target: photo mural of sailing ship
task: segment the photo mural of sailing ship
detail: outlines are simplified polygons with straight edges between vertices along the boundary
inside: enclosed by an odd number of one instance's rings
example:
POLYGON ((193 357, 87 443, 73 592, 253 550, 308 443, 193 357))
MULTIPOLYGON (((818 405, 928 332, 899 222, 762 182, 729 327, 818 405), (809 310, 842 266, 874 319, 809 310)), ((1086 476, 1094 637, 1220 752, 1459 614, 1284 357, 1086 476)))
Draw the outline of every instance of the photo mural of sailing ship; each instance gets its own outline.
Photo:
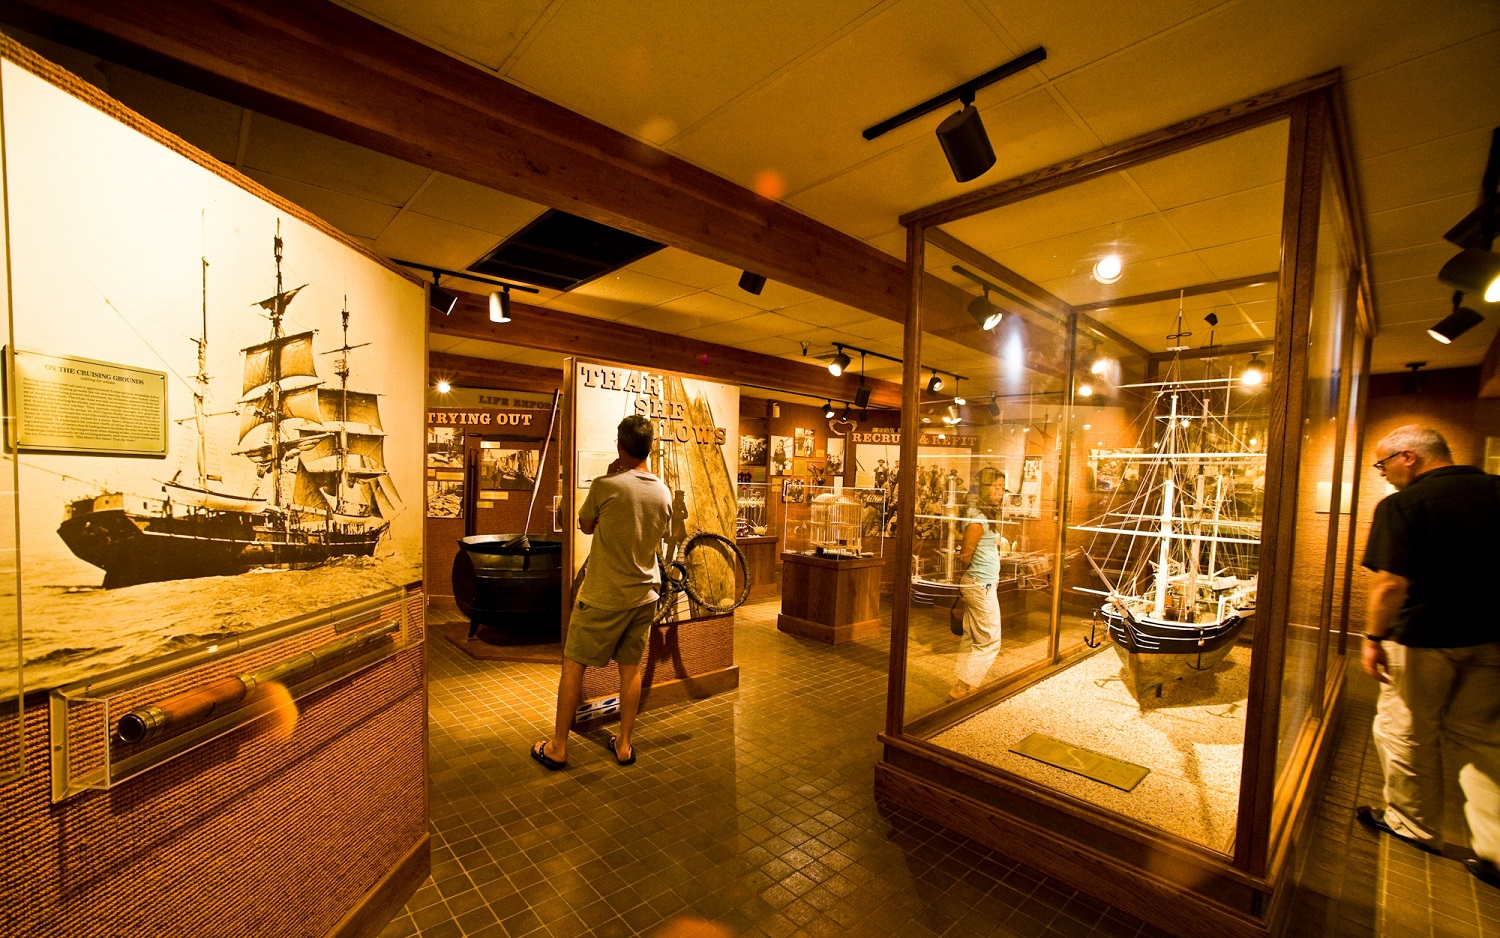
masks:
POLYGON ((18 453, 19 557, 26 688, 53 687, 345 603, 421 580, 426 306, 422 286, 235 173, 170 148, 6 60, 3 84, 7 238, 13 354, 85 360, 164 375, 165 454, 134 455, 105 445, 84 453, 25 448, 18 453))
POLYGON ((1106 626, 1135 699, 1161 694, 1164 681, 1214 669, 1226 656, 1255 612, 1264 470, 1262 395, 1251 392, 1210 359, 1203 377, 1184 379, 1180 362, 1174 358, 1161 381, 1123 386, 1147 394, 1138 444, 1103 456, 1138 466, 1130 485, 1114 488, 1103 513, 1071 529, 1092 534, 1084 553, 1103 588, 1075 588, 1104 597, 1095 614, 1106 626))

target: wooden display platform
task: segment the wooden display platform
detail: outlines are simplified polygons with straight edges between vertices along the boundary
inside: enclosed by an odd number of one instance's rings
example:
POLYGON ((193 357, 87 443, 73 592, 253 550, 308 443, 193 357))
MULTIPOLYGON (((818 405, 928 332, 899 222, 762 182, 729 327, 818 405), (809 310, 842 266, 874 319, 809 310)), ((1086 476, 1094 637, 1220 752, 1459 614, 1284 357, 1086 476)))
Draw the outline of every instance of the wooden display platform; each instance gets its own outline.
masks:
POLYGON ((883 561, 880 557, 836 559, 787 552, 782 554, 782 611, 777 620, 777 630, 834 644, 866 638, 878 634, 880 627, 879 610, 880 580, 883 561))
POLYGON ((751 579, 751 589, 746 602, 756 602, 779 595, 780 587, 777 577, 777 538, 770 535, 737 537, 736 543, 744 554, 751 579))

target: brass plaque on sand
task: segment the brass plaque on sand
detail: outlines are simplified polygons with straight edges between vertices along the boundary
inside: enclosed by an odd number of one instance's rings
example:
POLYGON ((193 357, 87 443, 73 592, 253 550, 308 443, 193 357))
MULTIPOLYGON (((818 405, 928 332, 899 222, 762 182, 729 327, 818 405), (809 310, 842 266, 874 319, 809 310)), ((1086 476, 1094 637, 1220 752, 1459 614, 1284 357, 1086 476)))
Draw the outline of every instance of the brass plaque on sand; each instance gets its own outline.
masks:
POLYGON ((1010 751, 1118 788, 1130 792, 1149 772, 1147 768, 1074 746, 1042 734, 1033 733, 1012 747, 1010 751))

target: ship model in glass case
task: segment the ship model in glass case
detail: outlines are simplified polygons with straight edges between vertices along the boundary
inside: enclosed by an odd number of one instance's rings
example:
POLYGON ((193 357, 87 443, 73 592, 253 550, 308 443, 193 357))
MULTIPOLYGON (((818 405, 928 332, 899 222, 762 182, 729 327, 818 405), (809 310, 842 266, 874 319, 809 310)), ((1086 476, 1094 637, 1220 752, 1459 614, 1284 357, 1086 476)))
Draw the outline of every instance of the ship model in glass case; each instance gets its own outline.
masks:
POLYGON ((1140 444, 1110 457, 1137 463, 1136 484, 1114 491, 1103 514, 1071 529, 1094 535, 1085 555, 1104 588, 1078 588, 1105 597, 1095 616, 1103 620, 1122 663, 1127 681, 1137 700, 1153 692, 1159 696, 1165 681, 1214 669, 1228 653, 1255 611, 1261 498, 1257 480, 1263 477, 1264 455, 1251 440, 1256 421, 1232 416, 1236 398, 1246 394, 1230 376, 1181 381, 1174 362, 1165 381, 1130 386, 1150 394, 1140 444))

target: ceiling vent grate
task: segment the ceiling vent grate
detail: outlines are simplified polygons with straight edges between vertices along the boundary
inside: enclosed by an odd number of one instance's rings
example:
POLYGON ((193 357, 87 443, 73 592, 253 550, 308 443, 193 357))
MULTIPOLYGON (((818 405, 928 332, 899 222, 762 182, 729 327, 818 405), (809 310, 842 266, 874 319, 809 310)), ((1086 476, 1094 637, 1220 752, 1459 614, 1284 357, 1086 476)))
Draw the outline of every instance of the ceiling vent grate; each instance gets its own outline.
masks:
POLYGON ((663 244, 557 210, 549 210, 468 268, 474 272, 561 291, 566 291, 625 266, 662 248, 663 244))

